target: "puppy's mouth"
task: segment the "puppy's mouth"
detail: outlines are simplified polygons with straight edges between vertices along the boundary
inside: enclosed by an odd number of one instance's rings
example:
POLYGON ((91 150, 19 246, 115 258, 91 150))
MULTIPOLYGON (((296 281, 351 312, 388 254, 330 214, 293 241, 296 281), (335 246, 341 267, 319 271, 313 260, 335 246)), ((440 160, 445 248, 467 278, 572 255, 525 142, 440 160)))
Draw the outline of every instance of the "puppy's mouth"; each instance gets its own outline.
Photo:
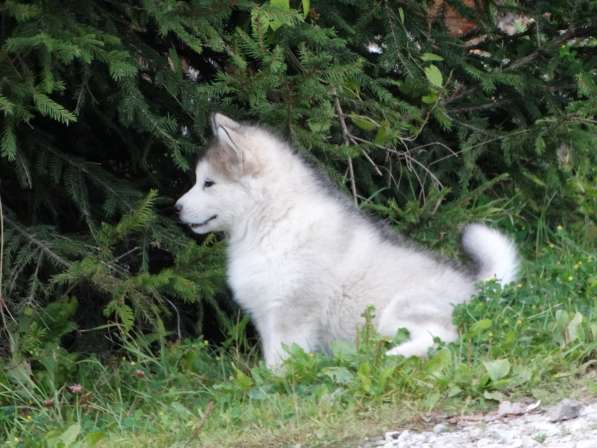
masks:
POLYGON ((197 228, 204 226, 213 220, 217 218, 218 215, 214 215, 204 221, 199 223, 192 223, 191 222, 190 227, 194 229, 197 228))

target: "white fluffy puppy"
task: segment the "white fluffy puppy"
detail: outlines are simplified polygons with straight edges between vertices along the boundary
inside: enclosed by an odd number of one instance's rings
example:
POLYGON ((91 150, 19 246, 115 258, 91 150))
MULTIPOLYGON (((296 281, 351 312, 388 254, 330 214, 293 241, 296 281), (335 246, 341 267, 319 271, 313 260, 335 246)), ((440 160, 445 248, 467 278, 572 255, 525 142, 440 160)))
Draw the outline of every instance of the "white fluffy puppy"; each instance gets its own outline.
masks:
POLYGON ((354 340, 357 328, 363 324, 362 313, 369 304, 376 309, 375 325, 380 334, 392 337, 401 326, 409 330, 411 339, 387 352, 396 355, 425 355, 437 336, 448 343, 458 337, 452 321, 453 306, 471 299, 477 281, 496 277, 502 285, 515 279, 518 268, 518 257, 514 244, 504 235, 479 223, 467 226, 463 235, 463 248, 479 265, 476 274, 466 271, 392 235, 363 214, 343 195, 331 187, 285 143, 261 127, 242 124, 217 113, 211 121, 216 140, 196 166, 196 184, 176 202, 181 220, 197 233, 224 231, 228 237, 227 277, 236 301, 249 313, 260 335, 267 366, 278 366, 286 355, 284 346, 296 343, 307 351, 326 350, 332 340, 354 340))

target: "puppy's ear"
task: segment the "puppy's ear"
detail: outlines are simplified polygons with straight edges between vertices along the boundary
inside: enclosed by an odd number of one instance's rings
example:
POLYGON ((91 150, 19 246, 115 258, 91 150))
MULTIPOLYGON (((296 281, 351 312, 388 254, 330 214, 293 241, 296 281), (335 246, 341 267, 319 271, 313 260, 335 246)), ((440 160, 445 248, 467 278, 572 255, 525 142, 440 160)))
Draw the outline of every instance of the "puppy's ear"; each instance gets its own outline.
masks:
POLYGON ((220 113, 214 113, 211 117, 211 124, 213 133, 221 144, 234 148, 238 146, 239 132, 242 126, 241 124, 220 113))
POLYGON ((226 165, 230 166, 237 165, 243 167, 245 160, 245 156, 242 143, 243 137, 241 124, 226 116, 220 113, 214 113, 211 117, 211 122, 212 130, 217 139, 222 154, 219 156, 226 160, 226 165))

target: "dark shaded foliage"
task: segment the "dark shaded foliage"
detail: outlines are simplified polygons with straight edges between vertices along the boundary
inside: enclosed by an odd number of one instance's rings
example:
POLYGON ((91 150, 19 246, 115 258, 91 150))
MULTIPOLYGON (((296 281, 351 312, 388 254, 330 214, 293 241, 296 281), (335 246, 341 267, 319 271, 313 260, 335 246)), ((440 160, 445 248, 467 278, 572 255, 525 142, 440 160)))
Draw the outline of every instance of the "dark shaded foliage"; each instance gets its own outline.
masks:
POLYGON ((405 231, 430 226, 437 221, 454 229, 461 220, 510 218, 522 234, 541 242, 551 224, 565 222, 594 232, 596 151, 595 146, 597 7, 594 1, 506 2, 436 2, 403 1, 265 2, 205 0, 185 1, 6 1, 1 5, 0 92, 0 192, 3 216, 3 262, 1 272, 2 352, 13 364, 37 358, 40 350, 62 344, 75 353, 108 349, 104 338, 134 331, 181 337, 228 325, 224 295, 222 243, 212 236, 197 243, 178 226, 171 205, 193 180, 192 165, 209 140, 208 119, 214 110, 266 124, 290 140, 362 206, 405 231), (455 28, 447 13, 468 23, 466 33, 455 28), (92 338, 85 329, 100 327, 92 338))

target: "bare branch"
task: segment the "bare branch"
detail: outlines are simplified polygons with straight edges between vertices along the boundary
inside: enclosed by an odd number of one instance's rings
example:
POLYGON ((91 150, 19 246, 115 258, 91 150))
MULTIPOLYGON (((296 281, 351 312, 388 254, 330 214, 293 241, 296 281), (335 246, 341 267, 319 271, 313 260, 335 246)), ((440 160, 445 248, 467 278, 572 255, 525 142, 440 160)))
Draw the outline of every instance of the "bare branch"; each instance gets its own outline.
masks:
MULTIPOLYGON (((336 110, 341 126, 345 145, 350 147, 351 140, 354 144, 354 140, 351 139, 351 135, 347 127, 344 114, 340 104, 335 87, 332 92, 334 98, 334 102, 336 110)), ((349 176, 353 198, 355 205, 358 206, 356 184, 352 159, 348 156, 348 164, 349 176)))

